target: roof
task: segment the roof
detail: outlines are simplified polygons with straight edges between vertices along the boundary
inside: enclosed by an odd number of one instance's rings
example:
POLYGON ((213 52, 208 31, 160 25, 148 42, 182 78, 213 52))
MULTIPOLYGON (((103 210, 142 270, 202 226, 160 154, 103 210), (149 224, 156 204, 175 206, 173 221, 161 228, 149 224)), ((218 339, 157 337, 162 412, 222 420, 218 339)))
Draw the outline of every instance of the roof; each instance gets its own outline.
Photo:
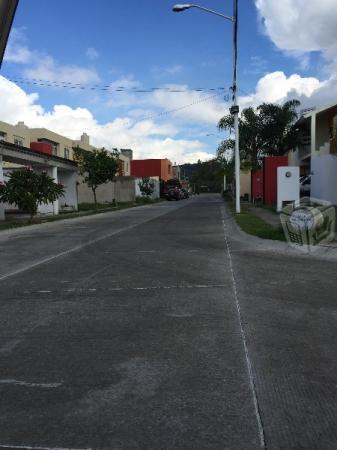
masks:
POLYGON ((306 113, 302 114, 302 116, 300 117, 308 118, 312 116, 313 114, 317 114, 337 106, 337 99, 335 102, 328 105, 323 106, 319 108, 315 108, 312 110, 306 113))

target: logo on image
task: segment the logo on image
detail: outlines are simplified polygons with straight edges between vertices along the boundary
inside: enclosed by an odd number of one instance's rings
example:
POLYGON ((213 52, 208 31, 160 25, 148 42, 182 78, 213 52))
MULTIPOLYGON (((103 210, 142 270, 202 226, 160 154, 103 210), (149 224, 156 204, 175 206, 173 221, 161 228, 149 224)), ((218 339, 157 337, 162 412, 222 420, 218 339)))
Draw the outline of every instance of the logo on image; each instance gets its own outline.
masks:
POLYGON ((329 202, 308 197, 304 197, 294 204, 290 204, 283 208, 280 217, 285 236, 289 244, 303 251, 309 252, 317 249, 320 245, 329 243, 335 238, 335 209, 329 202))

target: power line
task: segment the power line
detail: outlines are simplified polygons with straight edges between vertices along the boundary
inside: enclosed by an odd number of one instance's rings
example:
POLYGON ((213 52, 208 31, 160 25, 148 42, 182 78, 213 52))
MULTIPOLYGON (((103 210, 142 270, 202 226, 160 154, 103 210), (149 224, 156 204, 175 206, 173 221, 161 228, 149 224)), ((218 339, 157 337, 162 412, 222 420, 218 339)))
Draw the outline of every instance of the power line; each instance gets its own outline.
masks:
POLYGON ((19 84, 45 87, 69 89, 86 90, 96 91, 117 92, 146 93, 152 93, 157 91, 171 93, 180 93, 193 91, 194 92, 223 92, 227 89, 223 87, 213 87, 209 88, 205 87, 197 87, 185 89, 170 87, 156 87, 142 88, 138 87, 116 86, 100 84, 93 84, 93 85, 82 83, 76 83, 68 81, 51 80, 32 78, 11 77, 4 75, 9 81, 19 84))
MULTIPOLYGON (((160 117, 168 115, 194 106, 198 104, 212 100, 217 97, 224 94, 221 92, 216 92, 218 93, 206 97, 200 98, 188 104, 175 108, 169 110, 165 110, 158 113, 142 117, 137 119, 136 121, 132 122, 132 126, 140 122, 147 120, 151 120, 160 117)), ((108 128, 113 126, 113 124, 105 124, 107 125, 95 126, 87 128, 87 131, 95 129, 101 129, 108 128)), ((126 125, 130 124, 131 120, 127 119, 120 122, 126 125)), ((73 129, 63 129, 66 131, 73 131, 78 129, 71 128, 73 129)))

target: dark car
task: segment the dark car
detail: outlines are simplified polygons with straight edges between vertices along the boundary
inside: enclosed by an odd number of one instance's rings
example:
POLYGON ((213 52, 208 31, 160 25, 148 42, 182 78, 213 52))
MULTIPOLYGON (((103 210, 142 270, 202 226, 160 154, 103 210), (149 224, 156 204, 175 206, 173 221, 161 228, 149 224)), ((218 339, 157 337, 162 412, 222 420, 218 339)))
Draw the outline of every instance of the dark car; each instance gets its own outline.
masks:
POLYGON ((175 200, 177 201, 181 199, 182 197, 181 189, 176 186, 174 187, 172 187, 168 188, 167 193, 167 200, 175 200))

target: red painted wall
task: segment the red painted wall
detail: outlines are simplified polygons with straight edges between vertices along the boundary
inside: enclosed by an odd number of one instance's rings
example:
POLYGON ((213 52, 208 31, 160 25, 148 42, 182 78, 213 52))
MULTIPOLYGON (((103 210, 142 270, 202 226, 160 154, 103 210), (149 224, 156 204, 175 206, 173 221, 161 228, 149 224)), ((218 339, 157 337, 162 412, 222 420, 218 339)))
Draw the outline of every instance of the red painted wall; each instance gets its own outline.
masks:
POLYGON ((121 160, 118 160, 118 174, 119 176, 123 176, 123 164, 121 160))
POLYGON ((31 142, 30 145, 30 149, 49 155, 52 155, 52 145, 47 143, 39 142, 31 142))
POLYGON ((251 174, 251 184, 252 182, 251 189, 251 195, 253 200, 256 199, 263 199, 263 171, 262 169, 260 170, 252 171, 251 174))
POLYGON ((273 205, 277 203, 277 167, 282 166, 288 166, 288 156, 272 156, 270 157, 265 157, 263 161, 263 187, 264 185, 263 193, 264 203, 269 205, 273 205))
POLYGON ((146 177, 157 176, 163 180, 166 181, 172 177, 172 163, 165 159, 148 159, 146 160, 131 160, 131 176, 140 177, 146 177))

